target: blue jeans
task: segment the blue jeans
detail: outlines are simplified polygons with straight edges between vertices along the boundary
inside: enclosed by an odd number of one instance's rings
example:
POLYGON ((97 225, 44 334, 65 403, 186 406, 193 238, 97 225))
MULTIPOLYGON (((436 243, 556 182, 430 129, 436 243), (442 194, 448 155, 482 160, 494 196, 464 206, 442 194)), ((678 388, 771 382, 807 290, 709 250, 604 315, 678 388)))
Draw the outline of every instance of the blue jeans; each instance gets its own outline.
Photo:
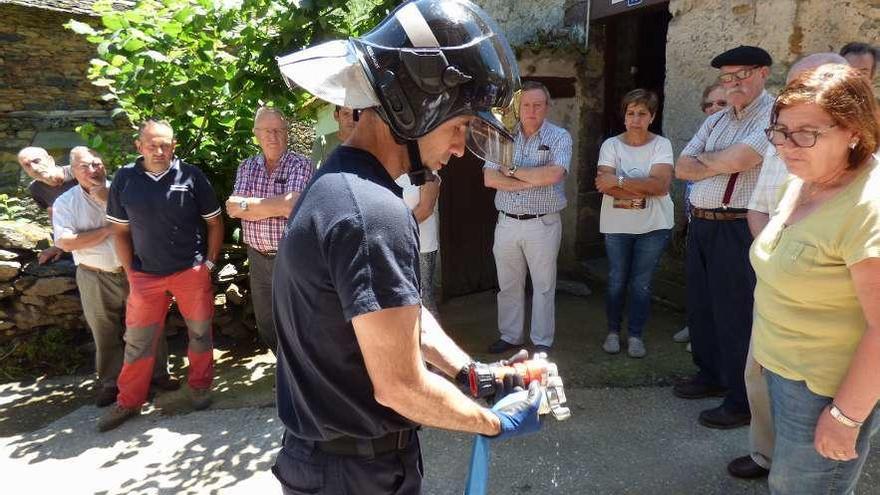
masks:
POLYGON ((609 276, 606 300, 606 315, 609 332, 620 333, 624 305, 628 296, 628 336, 641 338, 650 311, 651 285, 653 275, 670 236, 671 229, 662 229, 640 234, 605 234, 606 253, 609 261, 609 276))
POLYGON ((876 433, 880 424, 877 420, 876 408, 865 421, 856 444, 857 459, 845 462, 836 461, 824 458, 814 449, 814 435, 819 416, 832 399, 814 393, 808 389, 805 382, 790 380, 764 369, 771 401, 771 409, 776 438, 769 481, 771 493, 775 495, 795 494, 800 495, 826 494, 831 495, 853 493, 870 450, 871 437, 876 433))

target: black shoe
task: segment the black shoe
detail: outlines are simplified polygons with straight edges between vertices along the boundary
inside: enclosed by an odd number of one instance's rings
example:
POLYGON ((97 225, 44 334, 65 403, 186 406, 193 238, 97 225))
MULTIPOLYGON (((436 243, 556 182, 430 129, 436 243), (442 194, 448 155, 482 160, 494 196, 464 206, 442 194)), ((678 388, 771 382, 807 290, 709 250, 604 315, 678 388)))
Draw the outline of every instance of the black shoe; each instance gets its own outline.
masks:
POLYGON ((492 354, 497 354, 507 352, 521 347, 520 345, 512 344, 507 342, 502 339, 499 339, 488 347, 487 351, 492 354))
POLYGON ((751 416, 749 412, 739 413, 729 412, 723 405, 715 408, 702 411, 699 416, 698 420, 701 425, 709 428, 726 430, 750 425, 751 416))
POLYGON ((692 378, 692 379, 678 383, 673 388, 673 394, 677 397, 685 399, 699 399, 713 397, 723 397, 727 391, 722 387, 714 385, 710 385, 692 378))
POLYGON ((732 476, 743 479, 756 479, 768 476, 769 470, 756 463, 750 455, 739 457, 733 460, 728 464, 727 469, 732 476))
POLYGON ((551 347, 550 346, 540 345, 535 345, 534 347, 536 352, 544 353, 549 355, 551 351, 551 347))
POLYGON ((115 403, 118 393, 118 389, 115 387, 102 387, 98 392, 96 396, 95 403, 98 408, 103 408, 115 403))
POLYGON ((159 378, 153 378, 151 381, 151 386, 163 391, 177 391, 180 387, 180 381, 167 375, 159 378))

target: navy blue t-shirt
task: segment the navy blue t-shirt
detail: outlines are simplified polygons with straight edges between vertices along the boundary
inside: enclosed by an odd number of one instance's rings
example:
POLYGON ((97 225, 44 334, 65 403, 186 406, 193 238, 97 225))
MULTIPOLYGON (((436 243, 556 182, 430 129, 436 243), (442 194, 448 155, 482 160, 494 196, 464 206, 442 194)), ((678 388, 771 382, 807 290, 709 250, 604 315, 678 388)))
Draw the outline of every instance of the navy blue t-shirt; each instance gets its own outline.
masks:
POLYGON ((420 304, 418 226, 412 213, 402 200, 402 192, 378 160, 368 152, 341 145, 335 150, 303 192, 289 221, 278 249, 273 276, 273 311, 278 335, 277 400, 279 414, 291 435, 306 440, 330 440, 341 436, 372 438, 414 427, 414 423, 376 401, 351 320, 356 316, 390 308, 420 304))
POLYGON ((166 275, 196 266, 206 261, 207 237, 206 221, 221 214, 221 209, 213 188, 200 170, 175 158, 165 172, 155 175, 143 169, 143 157, 117 171, 111 185, 107 207, 107 221, 130 226, 134 255, 132 268, 137 271, 158 275, 166 275))

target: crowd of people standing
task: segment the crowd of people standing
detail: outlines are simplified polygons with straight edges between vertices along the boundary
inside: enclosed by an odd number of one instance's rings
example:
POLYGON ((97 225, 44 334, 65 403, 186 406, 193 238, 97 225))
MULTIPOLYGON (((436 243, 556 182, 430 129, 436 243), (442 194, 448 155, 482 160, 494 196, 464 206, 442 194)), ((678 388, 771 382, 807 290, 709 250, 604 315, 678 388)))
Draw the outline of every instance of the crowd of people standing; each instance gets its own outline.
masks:
MULTIPOLYGON (((880 422, 876 417, 880 344, 880 167, 876 153, 880 142, 880 113, 870 85, 876 70, 877 49, 853 42, 837 53, 810 54, 793 65, 779 97, 765 91, 773 59, 759 47, 741 46, 717 55, 709 64, 718 71, 717 82, 704 90, 700 104, 707 117, 676 159, 670 140, 649 130, 661 105, 656 93, 642 88, 628 92, 619 104, 625 131, 604 141, 597 160, 596 190, 603 194, 599 223, 610 268, 605 302, 607 333, 600 347, 609 354, 621 353, 624 321, 628 356, 639 359, 647 355, 644 334, 650 311, 652 279, 674 229, 674 206, 669 192, 674 179, 685 180, 687 326, 675 339, 690 342, 697 374, 673 387, 679 399, 720 398, 720 404, 699 414, 700 425, 723 430, 751 425, 751 452, 728 465, 731 475, 744 478, 769 476, 772 493, 818 493, 819 486, 844 494, 854 490, 880 422)), ((82 146, 71 150, 69 167, 58 167, 44 149, 26 148, 18 155, 21 166, 34 180, 29 191, 50 214, 56 247, 40 256, 43 263, 65 251, 73 253, 84 313, 95 340, 99 407, 111 406, 97 424, 100 431, 112 430, 139 413, 151 387, 176 390, 181 384, 168 374, 164 321, 173 295, 188 327, 188 389, 195 410, 210 406, 213 368, 211 271, 218 259, 223 238, 222 212, 241 220, 258 332, 269 350, 296 354, 296 349, 279 349, 277 322, 287 317, 273 305, 275 263, 292 211, 324 162, 340 168, 340 157, 366 163, 372 160, 346 145, 357 126, 359 111, 336 105, 334 115, 341 130, 316 142, 312 159, 288 150, 288 118, 272 106, 256 110, 253 131, 261 152, 241 162, 231 196, 221 205, 204 173, 175 155, 174 129, 165 121, 151 118, 140 124, 135 145, 141 156, 109 179, 99 154, 82 146)), ((511 163, 484 161, 484 185, 494 190, 498 214, 493 247, 499 286, 497 297, 499 338, 487 349, 491 353, 509 352, 529 344, 547 354, 554 348, 557 259, 562 233, 561 212, 567 205, 563 184, 571 169, 572 139, 569 132, 546 119, 553 100, 546 86, 526 81, 519 96, 511 163), (531 321, 525 322, 527 274, 532 282, 531 321)), ((394 177, 394 187, 418 224, 420 287, 411 297, 425 306, 435 324, 441 317, 432 291, 439 247, 437 209, 441 180, 433 169, 417 182, 409 173, 394 177)), ((357 241, 339 233, 339 247, 357 241)), ((351 305, 366 304, 353 291, 351 305)))

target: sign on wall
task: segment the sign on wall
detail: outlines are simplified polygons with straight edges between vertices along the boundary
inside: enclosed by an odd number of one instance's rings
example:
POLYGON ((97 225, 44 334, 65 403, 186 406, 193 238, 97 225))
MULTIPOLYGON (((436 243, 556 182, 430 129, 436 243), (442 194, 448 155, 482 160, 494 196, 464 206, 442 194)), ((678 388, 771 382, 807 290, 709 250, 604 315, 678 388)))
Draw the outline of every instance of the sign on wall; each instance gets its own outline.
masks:
POLYGON ((606 0, 604 1, 593 1, 590 13, 590 19, 595 20, 619 14, 627 13, 645 7, 662 4, 668 4, 668 0, 606 0))

